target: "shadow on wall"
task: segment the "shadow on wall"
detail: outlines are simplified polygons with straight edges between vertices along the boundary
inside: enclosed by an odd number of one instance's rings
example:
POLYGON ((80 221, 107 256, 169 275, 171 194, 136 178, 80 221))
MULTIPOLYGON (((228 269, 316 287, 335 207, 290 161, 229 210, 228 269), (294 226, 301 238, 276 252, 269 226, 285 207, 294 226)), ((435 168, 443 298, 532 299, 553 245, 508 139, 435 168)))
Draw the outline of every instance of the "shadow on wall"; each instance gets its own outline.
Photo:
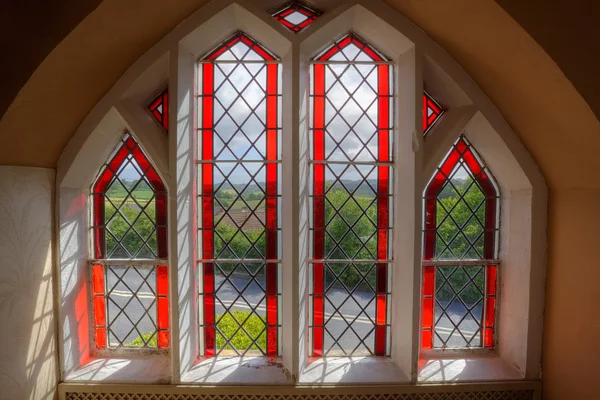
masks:
POLYGON ((52 235, 52 188, 54 184, 54 172, 50 170, 18 167, 0 167, 0 389, 0 400, 26 399, 30 400, 51 399, 55 397, 57 381, 57 362, 54 331, 55 326, 53 310, 52 257, 51 239, 52 235))

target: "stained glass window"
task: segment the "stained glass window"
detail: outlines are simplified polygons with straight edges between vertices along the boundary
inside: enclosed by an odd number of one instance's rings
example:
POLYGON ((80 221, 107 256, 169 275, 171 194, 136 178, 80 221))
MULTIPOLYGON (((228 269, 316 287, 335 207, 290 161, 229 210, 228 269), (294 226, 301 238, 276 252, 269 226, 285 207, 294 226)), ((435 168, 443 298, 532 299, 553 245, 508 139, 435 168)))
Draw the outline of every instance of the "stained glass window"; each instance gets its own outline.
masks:
POLYGON ((148 108, 158 123, 168 132, 168 90, 169 89, 165 90, 151 102, 148 108))
POLYGON ((312 356, 389 355, 389 319, 392 203, 392 136, 393 70, 388 59, 352 32, 339 40, 312 60, 311 79, 310 173, 310 243, 309 288, 310 314, 310 352, 312 356))
POLYGON ((279 59, 244 33, 238 33, 211 52, 198 63, 199 84, 198 88, 199 126, 198 133, 199 155, 198 166, 199 188, 198 204, 200 300, 201 342, 204 356, 227 355, 280 355, 281 224, 280 220, 281 174, 281 83, 279 59))
POLYGON ((294 4, 287 6, 273 14, 273 17, 281 23, 285 27, 294 32, 299 32, 310 25, 313 21, 317 19, 320 13, 306 6, 299 4, 294 4))
POLYGON ((490 172, 464 135, 454 145, 431 180, 424 194, 425 214, 424 223, 424 260, 422 326, 422 349, 443 348, 453 348, 494 347, 496 284, 499 264, 497 259, 498 243, 499 190, 490 172))
POLYGON ((95 341, 97 349, 124 347, 169 348, 168 269, 166 265, 167 251, 167 193, 162 181, 139 146, 130 134, 126 133, 102 170, 92 188, 92 231, 94 260, 90 260, 94 311, 95 341))
POLYGON ((438 102, 428 93, 424 90, 423 99, 423 134, 426 135, 432 127, 441 117, 444 111, 438 102))

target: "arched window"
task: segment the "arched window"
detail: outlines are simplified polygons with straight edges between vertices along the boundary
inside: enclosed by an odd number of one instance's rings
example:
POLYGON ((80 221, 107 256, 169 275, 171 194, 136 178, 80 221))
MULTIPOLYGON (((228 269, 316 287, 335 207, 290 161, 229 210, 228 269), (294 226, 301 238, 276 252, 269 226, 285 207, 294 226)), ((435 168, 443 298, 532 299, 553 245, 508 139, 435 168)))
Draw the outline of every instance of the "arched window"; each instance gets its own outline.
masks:
POLYGON ((499 193, 498 188, 489 170, 465 137, 461 136, 452 148, 431 180, 424 194, 425 210, 424 225, 424 262, 422 328, 422 349, 487 347, 491 349, 494 345, 496 289, 497 272, 499 193))
POLYGON ((199 88, 198 111, 201 127, 197 137, 199 146, 198 175, 200 180, 198 210, 201 280, 201 338, 205 356, 224 354, 244 355, 248 354, 279 355, 281 250, 280 241, 280 162, 281 158, 280 85, 279 59, 241 31, 201 59, 198 64, 199 88))
POLYGON ((312 342, 311 352, 314 356, 337 355, 388 355, 389 326, 388 307, 390 292, 388 265, 390 261, 392 198, 391 176, 392 170, 392 70, 387 59, 352 32, 337 41, 314 59, 312 67, 311 98, 312 102, 311 151, 310 169, 312 210, 310 219, 311 239, 310 297, 312 301, 310 335, 312 342))
POLYGON ((169 347, 168 269, 166 265, 167 251, 167 194, 162 181, 141 149, 130 134, 126 133, 118 146, 102 169, 92 188, 92 230, 94 259, 90 261, 92 272, 92 287, 94 311, 95 341, 97 349, 131 347, 164 349, 169 347))

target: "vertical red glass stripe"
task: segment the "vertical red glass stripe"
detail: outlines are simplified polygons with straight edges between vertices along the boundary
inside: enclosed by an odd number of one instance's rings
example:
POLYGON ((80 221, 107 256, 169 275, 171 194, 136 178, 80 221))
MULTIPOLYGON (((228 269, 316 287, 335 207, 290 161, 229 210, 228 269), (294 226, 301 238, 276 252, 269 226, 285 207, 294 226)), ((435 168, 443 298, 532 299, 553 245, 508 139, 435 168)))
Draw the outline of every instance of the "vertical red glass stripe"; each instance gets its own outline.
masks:
POLYGON ((423 269, 423 284, 422 317, 422 336, 421 340, 423 349, 431 349, 433 346, 433 333, 434 311, 435 272, 435 266, 425 266, 423 269))
MULTIPOLYGON (((267 100, 266 119, 267 123, 266 152, 266 179, 267 183, 266 190, 266 258, 271 260, 278 259, 278 199, 277 195, 278 179, 278 166, 276 162, 268 162, 277 160, 278 136, 277 126, 278 112, 278 99, 277 95, 278 81, 278 64, 267 64, 267 100)), ((267 314, 267 355, 274 356, 278 353, 277 327, 278 321, 278 302, 277 298, 278 290, 278 266, 276 262, 268 262, 266 268, 267 314)))
POLYGON ((158 296, 168 296, 168 266, 156 266, 156 290, 158 296))
POLYGON ((159 330, 165 329, 169 329, 168 306, 168 299, 165 297, 158 297, 157 302, 157 321, 158 321, 157 325, 159 330))
POLYGON ((169 344, 169 336, 168 332, 169 326, 169 317, 168 292, 168 270, 167 266, 156 266, 156 290, 158 298, 157 299, 157 318, 158 338, 157 342, 158 348, 168 348, 169 344))
MULTIPOLYGON (((202 239, 203 259, 214 259, 213 236, 214 210, 213 189, 213 167, 211 163, 205 163, 201 165, 202 172, 202 223, 203 235, 202 239)), ((202 161, 213 161, 213 133, 214 71, 214 65, 206 62, 202 65, 203 77, 203 84, 202 149, 202 161)), ((215 301, 214 268, 211 262, 203 264, 203 295, 204 303, 203 307, 205 331, 205 356, 214 356, 216 351, 215 328, 215 301)))
MULTIPOLYGON (((325 135, 324 130, 325 108, 325 64, 313 64, 314 94, 313 109, 313 157, 315 161, 323 161, 325 157, 325 135)), ((320 261, 325 257, 324 248, 325 204, 325 165, 317 163, 313 165, 313 258, 320 261)), ((313 346, 312 352, 314 356, 323 356, 324 334, 324 263, 316 261, 313 265, 313 346)))
POLYGON ((496 309, 497 278, 497 266, 493 265, 486 266, 486 290, 485 305, 484 340, 484 346, 489 348, 494 346, 495 317, 496 309))
POLYGON ((92 268, 92 291, 94 307, 94 320, 96 339, 96 347, 101 349, 106 347, 106 309, 105 286, 104 266, 100 264, 95 264, 92 268))
MULTIPOLYGON (((378 114, 377 118, 378 124, 378 162, 389 162, 390 147, 389 138, 389 109, 389 65, 377 65, 378 79, 378 114)), ((377 260, 387 260, 388 256, 389 199, 389 166, 381 164, 378 168, 377 217, 378 230, 377 245, 377 260)), ((375 338, 375 355, 384 356, 386 351, 387 299, 387 263, 378 263, 376 272, 377 280, 376 292, 377 296, 377 311, 375 338)))

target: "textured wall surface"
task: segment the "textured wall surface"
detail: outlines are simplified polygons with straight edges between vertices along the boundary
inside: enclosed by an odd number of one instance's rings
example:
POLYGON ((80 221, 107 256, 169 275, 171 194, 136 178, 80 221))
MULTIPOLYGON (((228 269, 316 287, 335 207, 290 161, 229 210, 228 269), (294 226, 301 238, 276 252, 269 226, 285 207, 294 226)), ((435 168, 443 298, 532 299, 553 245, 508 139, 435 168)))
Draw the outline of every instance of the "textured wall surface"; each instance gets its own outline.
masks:
POLYGON ((17 167, 0 167, 0 322, 0 400, 37 400, 54 398, 57 379, 57 364, 55 338, 55 321, 53 313, 52 262, 51 249, 52 225, 52 196, 54 181, 54 170, 17 167))

